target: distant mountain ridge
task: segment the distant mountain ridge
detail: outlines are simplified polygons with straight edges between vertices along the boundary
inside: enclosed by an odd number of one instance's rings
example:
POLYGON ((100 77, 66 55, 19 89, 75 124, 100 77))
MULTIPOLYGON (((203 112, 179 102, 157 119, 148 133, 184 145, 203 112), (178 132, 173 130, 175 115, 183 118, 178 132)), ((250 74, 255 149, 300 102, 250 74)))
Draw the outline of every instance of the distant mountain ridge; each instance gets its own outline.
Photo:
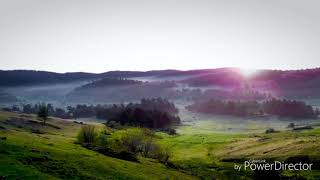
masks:
POLYGON ((163 70, 141 71, 110 71, 102 73, 92 73, 80 72, 60 73, 44 71, 24 70, 0 70, 0 86, 7 86, 12 87, 19 86, 38 85, 56 83, 66 83, 76 81, 88 80, 92 80, 109 77, 110 78, 123 78, 134 77, 155 76, 174 76, 180 73, 185 73, 187 72, 176 70, 163 70))
MULTIPOLYGON (((96 80, 102 78, 115 78, 150 77, 156 77, 163 78, 170 77, 187 76, 182 82, 196 86, 208 86, 217 83, 222 85, 229 84, 237 84, 241 81, 245 80, 245 78, 241 73, 241 69, 235 68, 218 68, 216 69, 211 69, 189 70, 185 71, 177 70, 163 70, 141 71, 110 71, 102 73, 71 72, 69 73, 60 73, 44 71, 22 70, 7 70, 9 71, 0 70, 0 86, 22 86, 46 84, 61 83, 67 83, 76 81, 91 80, 96 80)), ((247 79, 254 81, 273 81, 281 84, 286 83, 292 83, 292 81, 303 81, 299 83, 306 83, 313 85, 313 83, 317 83, 320 78, 320 68, 313 68, 315 69, 295 70, 257 70, 260 72, 247 79)))
POLYGON ((142 98, 153 98, 160 97, 170 99, 182 100, 203 99, 214 97, 222 99, 224 98, 243 99, 259 99, 267 97, 278 97, 296 99, 307 98, 320 98, 320 68, 301 70, 260 70, 248 76, 241 69, 235 68, 219 68, 215 69, 188 70, 186 71, 174 70, 134 71, 111 71, 103 73, 88 73, 82 72, 60 73, 41 71, 24 70, 0 71, 0 101, 4 103, 29 100, 30 101, 44 101, 77 102, 85 103, 92 102, 105 102, 109 101, 116 102, 136 101, 142 98))
POLYGON ((43 71, 21 70, 12 70, 8 71, 0 71, 0 86, 22 86, 35 85, 44 84, 59 83, 63 83, 77 81, 94 79, 98 78, 98 74, 88 73, 79 72, 73 73, 59 73, 43 71))

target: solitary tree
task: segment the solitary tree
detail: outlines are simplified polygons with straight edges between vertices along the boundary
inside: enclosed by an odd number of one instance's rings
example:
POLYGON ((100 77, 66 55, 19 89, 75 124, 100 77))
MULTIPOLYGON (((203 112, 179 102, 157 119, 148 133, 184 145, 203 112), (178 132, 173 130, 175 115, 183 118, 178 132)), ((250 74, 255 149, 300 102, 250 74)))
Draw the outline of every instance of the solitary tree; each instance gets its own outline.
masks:
POLYGON ((39 105, 38 116, 38 117, 42 119, 44 126, 48 117, 48 113, 49 114, 47 105, 43 103, 44 104, 39 105))

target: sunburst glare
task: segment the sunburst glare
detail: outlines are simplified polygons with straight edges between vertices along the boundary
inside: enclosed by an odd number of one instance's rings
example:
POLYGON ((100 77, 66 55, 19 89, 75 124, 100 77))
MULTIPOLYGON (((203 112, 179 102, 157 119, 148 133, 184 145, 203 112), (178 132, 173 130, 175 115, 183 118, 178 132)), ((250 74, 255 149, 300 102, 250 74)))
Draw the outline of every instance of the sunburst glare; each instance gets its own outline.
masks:
POLYGON ((247 78, 251 77, 258 72, 257 71, 256 69, 246 68, 240 68, 240 72, 243 76, 247 78))

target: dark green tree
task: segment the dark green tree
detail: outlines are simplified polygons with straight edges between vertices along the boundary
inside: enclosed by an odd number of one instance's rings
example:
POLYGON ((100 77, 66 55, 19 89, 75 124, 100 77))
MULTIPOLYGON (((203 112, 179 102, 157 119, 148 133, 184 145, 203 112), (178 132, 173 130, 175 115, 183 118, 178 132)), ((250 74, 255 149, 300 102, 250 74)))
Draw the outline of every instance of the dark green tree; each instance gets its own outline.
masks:
POLYGON ((44 126, 46 122, 46 121, 48 118, 49 112, 48 107, 47 105, 43 103, 44 104, 39 104, 39 108, 38 113, 37 112, 38 117, 42 119, 44 126))

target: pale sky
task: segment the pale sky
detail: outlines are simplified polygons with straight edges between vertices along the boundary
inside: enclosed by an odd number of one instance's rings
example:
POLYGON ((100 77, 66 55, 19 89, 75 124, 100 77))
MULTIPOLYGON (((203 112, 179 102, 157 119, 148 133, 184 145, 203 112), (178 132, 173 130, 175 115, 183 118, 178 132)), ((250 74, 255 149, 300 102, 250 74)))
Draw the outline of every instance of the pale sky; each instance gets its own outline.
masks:
POLYGON ((101 72, 113 70, 190 69, 229 67, 282 69, 290 69, 311 68, 320 66, 320 0, 314 0, 150 0, 4 0, 0 0, 0 69, 27 69, 66 72, 82 71, 89 72, 101 72))

